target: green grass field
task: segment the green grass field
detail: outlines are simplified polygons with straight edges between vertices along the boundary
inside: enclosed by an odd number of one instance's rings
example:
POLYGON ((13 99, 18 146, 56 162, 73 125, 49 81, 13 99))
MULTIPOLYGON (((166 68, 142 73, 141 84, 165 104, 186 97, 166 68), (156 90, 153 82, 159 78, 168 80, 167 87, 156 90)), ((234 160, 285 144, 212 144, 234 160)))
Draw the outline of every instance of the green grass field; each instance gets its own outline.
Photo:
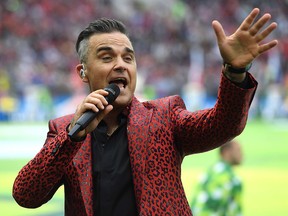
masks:
MULTIPOLYGON (((244 183, 244 190, 243 199, 245 216, 269 216, 273 215, 278 216, 283 216, 288 215, 288 121, 267 123, 256 121, 250 121, 247 125, 243 133, 237 139, 242 143, 244 156, 244 160, 242 165, 237 167, 236 171, 242 179, 244 183)), ((11 196, 13 182, 19 170, 27 163, 30 158, 20 159, 15 158, 11 159, 0 159, 0 175, 1 179, 0 190, 0 215, 7 216, 53 216, 64 215, 64 210, 63 189, 62 187, 48 203, 37 209, 26 209, 18 206, 11 196)), ((217 159, 217 151, 214 150, 203 154, 193 155, 185 158, 182 167, 182 177, 184 186, 188 200, 191 200, 194 188, 200 176, 206 169, 210 165, 217 159)), ((24 139, 33 139, 33 135, 17 135, 17 137, 9 135, 9 131, 20 125, 8 125, 0 124, 1 131, 0 136, 0 146, 2 149, 3 141, 20 142, 24 139)), ((34 136, 40 141, 39 134, 34 136)), ((27 127, 27 125, 23 125, 19 127, 27 127)))

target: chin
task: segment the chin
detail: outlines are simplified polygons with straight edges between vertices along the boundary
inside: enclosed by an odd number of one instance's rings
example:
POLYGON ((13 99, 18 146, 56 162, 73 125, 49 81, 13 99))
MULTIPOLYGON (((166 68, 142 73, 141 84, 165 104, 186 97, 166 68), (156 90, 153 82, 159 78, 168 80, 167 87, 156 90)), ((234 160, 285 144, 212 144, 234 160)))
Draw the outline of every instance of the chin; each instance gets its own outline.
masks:
POLYGON ((131 96, 119 96, 115 101, 114 106, 125 107, 131 103, 133 97, 131 96))

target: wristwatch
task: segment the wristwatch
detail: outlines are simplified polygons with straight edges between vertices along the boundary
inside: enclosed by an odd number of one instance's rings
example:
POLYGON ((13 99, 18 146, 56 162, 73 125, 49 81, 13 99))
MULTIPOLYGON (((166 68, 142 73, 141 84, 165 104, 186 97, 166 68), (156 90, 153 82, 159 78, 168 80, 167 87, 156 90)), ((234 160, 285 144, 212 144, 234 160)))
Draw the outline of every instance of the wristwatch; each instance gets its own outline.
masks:
POLYGON ((223 65, 225 70, 231 73, 241 74, 246 72, 251 68, 252 64, 253 63, 248 64, 246 67, 242 68, 236 68, 229 64, 224 62, 223 65))

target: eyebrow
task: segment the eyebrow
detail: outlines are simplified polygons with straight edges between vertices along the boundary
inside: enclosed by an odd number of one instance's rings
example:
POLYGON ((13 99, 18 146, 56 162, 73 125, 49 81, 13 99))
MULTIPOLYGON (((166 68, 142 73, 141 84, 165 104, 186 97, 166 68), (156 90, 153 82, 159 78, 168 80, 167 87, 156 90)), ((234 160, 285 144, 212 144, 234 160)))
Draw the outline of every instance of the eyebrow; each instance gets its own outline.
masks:
MULTIPOLYGON (((104 47, 99 47, 96 51, 96 53, 98 53, 102 51, 113 51, 113 49, 111 47, 107 46, 102 46, 104 47)), ((131 49, 127 47, 126 46, 124 50, 126 51, 126 52, 134 54, 134 51, 131 49)))

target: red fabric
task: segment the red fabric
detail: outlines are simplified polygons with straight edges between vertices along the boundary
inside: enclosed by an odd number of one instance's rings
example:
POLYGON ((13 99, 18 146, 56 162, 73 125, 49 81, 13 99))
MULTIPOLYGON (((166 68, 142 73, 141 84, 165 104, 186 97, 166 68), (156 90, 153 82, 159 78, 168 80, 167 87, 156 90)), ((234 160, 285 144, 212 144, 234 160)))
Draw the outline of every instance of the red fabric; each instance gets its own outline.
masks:
MULTIPOLYGON (((244 90, 222 77, 218 95, 218 100, 213 108, 195 112, 187 111, 182 100, 178 95, 142 103, 134 97, 128 112, 128 124, 127 128, 128 142, 137 206, 140 215, 167 215, 180 216, 192 215, 185 194, 181 180, 181 164, 185 155, 211 150, 240 134, 244 129, 247 119, 249 106, 256 90, 257 83, 250 74, 251 81, 255 84, 254 88, 244 90)), ((12 194, 19 205, 30 208, 38 207, 50 200, 58 188, 64 183, 65 189, 65 215, 93 215, 92 198, 91 138, 89 134, 83 142, 72 143, 67 135, 66 128, 69 124, 73 116, 69 115, 49 121, 49 130, 45 144, 38 154, 20 171, 15 181, 12 194)))

